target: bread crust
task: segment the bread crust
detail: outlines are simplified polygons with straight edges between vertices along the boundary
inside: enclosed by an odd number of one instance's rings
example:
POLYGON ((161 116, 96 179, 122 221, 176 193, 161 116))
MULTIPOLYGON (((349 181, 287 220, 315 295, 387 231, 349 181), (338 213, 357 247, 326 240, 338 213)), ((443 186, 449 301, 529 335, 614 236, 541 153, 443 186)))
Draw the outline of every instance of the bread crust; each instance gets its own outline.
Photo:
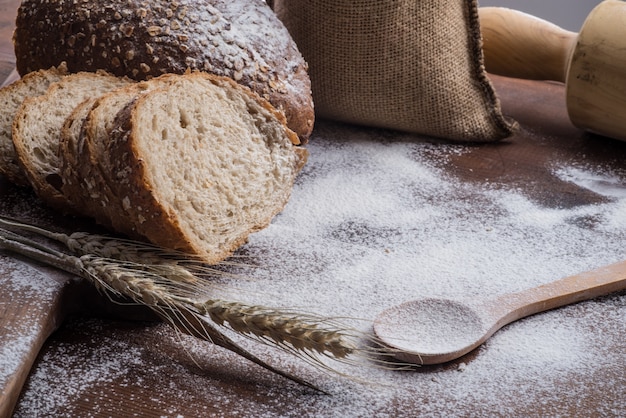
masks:
POLYGON ((302 142, 306 142, 313 128, 314 114, 310 82, 307 71, 307 65, 285 27, 263 0, 180 0, 176 2, 165 0, 106 0, 100 1, 24 0, 18 11, 14 41, 18 72, 23 74, 66 61, 70 72, 106 70, 114 74, 141 80, 167 73, 183 74, 187 69, 204 71, 228 77, 250 88, 285 113, 290 128, 298 134, 302 142))

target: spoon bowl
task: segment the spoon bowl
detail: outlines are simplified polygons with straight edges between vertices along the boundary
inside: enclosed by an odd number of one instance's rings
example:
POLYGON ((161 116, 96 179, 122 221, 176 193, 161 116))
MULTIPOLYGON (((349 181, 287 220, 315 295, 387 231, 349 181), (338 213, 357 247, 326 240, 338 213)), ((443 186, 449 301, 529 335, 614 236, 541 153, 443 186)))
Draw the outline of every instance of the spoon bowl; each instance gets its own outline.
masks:
POLYGON ((442 363, 461 356, 476 348, 480 343, 485 331, 484 321, 477 310, 470 305, 462 301, 443 299, 422 299, 404 303, 388 309, 379 315, 374 325, 375 331, 379 338, 396 351, 396 358, 405 362, 423 364, 442 363))
POLYGON ((587 272, 571 276, 540 286, 515 293, 501 295, 490 299, 466 300, 435 299, 431 298, 411 301, 389 308, 378 315, 374 324, 374 330, 379 339, 392 350, 396 358, 400 361, 423 365, 443 363, 457 359, 478 347, 502 327, 514 321, 527 316, 573 303, 593 298, 626 289, 626 260, 618 263, 587 272))

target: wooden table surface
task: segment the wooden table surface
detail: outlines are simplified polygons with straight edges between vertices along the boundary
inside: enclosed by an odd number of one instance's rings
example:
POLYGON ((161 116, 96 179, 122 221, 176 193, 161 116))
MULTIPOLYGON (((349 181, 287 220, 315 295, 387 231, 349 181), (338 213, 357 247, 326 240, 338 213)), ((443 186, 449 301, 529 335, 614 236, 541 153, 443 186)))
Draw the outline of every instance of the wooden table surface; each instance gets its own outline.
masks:
MULTIPOLYGON (((594 372, 576 374, 576 382, 556 375, 550 392, 532 391, 533 382, 527 382, 533 402, 525 402, 524 394, 499 401, 497 407, 484 403, 478 395, 453 393, 443 387, 453 382, 452 372, 470 367, 476 353, 446 365, 422 368, 412 376, 398 375, 401 380, 413 379, 417 391, 378 397, 368 405, 364 394, 359 408, 349 409, 350 396, 321 395, 285 381, 220 349, 213 349, 179 336, 160 323, 152 321, 144 311, 110 304, 105 298, 72 277, 0 252, 0 359, 15 359, 0 367, 0 416, 80 416, 365 416, 476 416, 481 415, 626 416, 626 325, 626 294, 613 295, 602 302, 608 311, 596 315, 593 346, 607 344, 603 350, 614 353, 617 364, 598 364, 594 372), (435 393, 423 393, 418 389, 427 383, 431 391, 435 383, 443 388, 435 393)), ((517 120, 522 128, 514 137, 501 143, 467 147, 461 152, 449 154, 445 172, 467 185, 502 185, 515 190, 530 201, 556 211, 603 204, 611 198, 554 175, 554 163, 559 161, 611 170, 622 180, 615 187, 626 192, 626 143, 590 135, 572 126, 566 114, 563 85, 492 77, 506 113, 517 120)), ((28 190, 19 189, 0 178, 1 214, 27 218, 59 229, 96 228, 88 222, 64 217, 48 209, 28 190)), ((11 77, 14 60, 10 39, 16 0, 0 0, 0 81, 11 77)), ((367 135, 367 130, 319 121, 312 142, 330 133, 367 135)), ((287 367, 315 382, 329 377, 307 367, 286 362, 287 367)), ((405 134, 375 131, 390 141, 407 138, 405 134)), ((523 379, 523 372, 511 365, 510 373, 523 379)), ((562 315, 582 315, 586 311, 581 308, 562 315)), ((496 388, 498 382, 484 382, 477 385, 496 388)), ((493 389, 514 394, 517 388, 493 389)))

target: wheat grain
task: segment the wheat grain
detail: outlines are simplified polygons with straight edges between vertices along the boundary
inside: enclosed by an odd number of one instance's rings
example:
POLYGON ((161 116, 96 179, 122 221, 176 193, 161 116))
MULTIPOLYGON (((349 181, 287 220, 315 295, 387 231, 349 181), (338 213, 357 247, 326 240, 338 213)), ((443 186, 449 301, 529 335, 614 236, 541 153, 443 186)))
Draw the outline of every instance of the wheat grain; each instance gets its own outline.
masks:
POLYGON ((219 326, 227 325, 237 333, 251 335, 264 340, 269 340, 281 347, 287 347, 293 350, 327 355, 339 359, 345 358, 355 351, 355 345, 348 342, 348 337, 340 328, 319 327, 326 320, 312 315, 299 314, 289 315, 283 312, 260 306, 248 305, 238 302, 212 299, 200 302, 189 297, 186 291, 182 292, 176 282, 171 282, 167 278, 141 270, 136 271, 122 264, 113 263, 108 259, 88 255, 80 257, 82 268, 96 280, 98 287, 104 290, 112 289, 122 295, 130 297, 137 302, 154 308, 186 310, 210 319, 219 326))
POLYGON ((42 246, 31 240, 0 228, 0 248, 11 251, 80 276, 91 281, 99 289, 119 295, 125 295, 138 302, 151 308, 169 324, 182 331, 196 337, 221 346, 273 372, 297 383, 324 393, 320 388, 292 374, 276 368, 270 365, 241 347, 204 321, 195 313, 183 306, 177 306, 169 297, 165 297, 153 284, 140 276, 146 272, 140 270, 138 276, 118 266, 109 260, 91 256, 76 257, 42 246))

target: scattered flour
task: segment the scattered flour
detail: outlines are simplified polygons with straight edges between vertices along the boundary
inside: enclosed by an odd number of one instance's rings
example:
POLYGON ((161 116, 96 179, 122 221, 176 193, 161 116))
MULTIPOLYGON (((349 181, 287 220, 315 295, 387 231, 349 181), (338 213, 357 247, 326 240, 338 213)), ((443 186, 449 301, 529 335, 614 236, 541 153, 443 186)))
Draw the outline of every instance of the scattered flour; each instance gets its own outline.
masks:
MULTIPOLYGON (((558 167, 554 175, 609 197, 605 203, 566 208, 543 207, 525 197, 523 184, 511 185, 465 183, 444 173, 447 157, 468 151, 466 147, 416 142, 414 137, 320 123, 309 145, 310 159, 298 181, 288 205, 269 228, 253 235, 239 254, 258 267, 237 269, 250 280, 234 280, 222 289, 223 296, 271 306, 299 307, 329 316, 344 317, 353 326, 368 333, 378 312, 400 303, 422 297, 472 298, 518 291, 624 259, 626 236, 626 175, 609 172, 601 167, 558 167)), ((623 293, 534 316, 509 325, 457 364, 421 368, 413 372, 397 372, 371 367, 332 364, 355 379, 323 374, 315 380, 334 396, 310 396, 281 389, 280 379, 267 387, 258 387, 264 401, 237 403, 227 388, 215 386, 208 395, 200 377, 185 381, 172 371, 172 381, 183 381, 180 387, 169 387, 165 378, 163 390, 180 397, 181 404, 192 402, 201 410, 209 403, 222 403, 239 416, 276 416, 275 405, 294 405, 292 416, 360 417, 395 416, 568 416, 599 393, 606 397, 592 403, 603 408, 592 412, 593 416, 615 416, 626 410, 626 397, 617 395, 626 389, 626 297, 623 293), (420 408, 407 409, 407 402, 420 408)), ((142 352, 129 350, 121 364, 107 362, 108 354, 127 350, 119 342, 106 341, 95 354, 85 353, 75 346, 73 356, 91 356, 91 365, 101 365, 85 377, 65 376, 57 358, 45 357, 34 372, 20 407, 22 417, 35 406, 45 412, 55 372, 64 383, 66 393, 78 396, 85 387, 120 376, 118 368, 133 364, 133 356, 142 357, 142 352)), ((187 342, 185 348, 209 364, 219 365, 223 358, 204 344, 187 342)), ((231 358, 223 363, 236 370, 251 366, 246 361, 231 358)), ((261 357, 282 358, 268 348, 252 346, 261 357)), ((143 355, 143 369, 147 376, 156 365, 143 355)), ((65 400, 52 397, 51 412, 65 400)), ((163 415, 176 416, 179 412, 173 405, 163 415)), ((165 340, 171 334, 161 327, 165 340)), ((161 395, 153 393, 157 405, 161 395)))
MULTIPOLYGON (((53 298, 61 287, 59 283, 46 277, 42 272, 0 253, 0 276, 3 282, 4 299, 8 300, 12 304, 19 304, 28 307, 30 302, 36 300, 45 302, 47 298, 53 298)), ((5 323, 0 334, 0 387, 4 387, 3 383, 12 377, 25 356, 29 354, 28 350, 38 335, 37 320, 27 313, 31 310, 34 317, 37 313, 36 306, 31 309, 27 309, 20 318, 20 323, 5 323)), ((0 314, 9 308, 0 303, 0 314)))

